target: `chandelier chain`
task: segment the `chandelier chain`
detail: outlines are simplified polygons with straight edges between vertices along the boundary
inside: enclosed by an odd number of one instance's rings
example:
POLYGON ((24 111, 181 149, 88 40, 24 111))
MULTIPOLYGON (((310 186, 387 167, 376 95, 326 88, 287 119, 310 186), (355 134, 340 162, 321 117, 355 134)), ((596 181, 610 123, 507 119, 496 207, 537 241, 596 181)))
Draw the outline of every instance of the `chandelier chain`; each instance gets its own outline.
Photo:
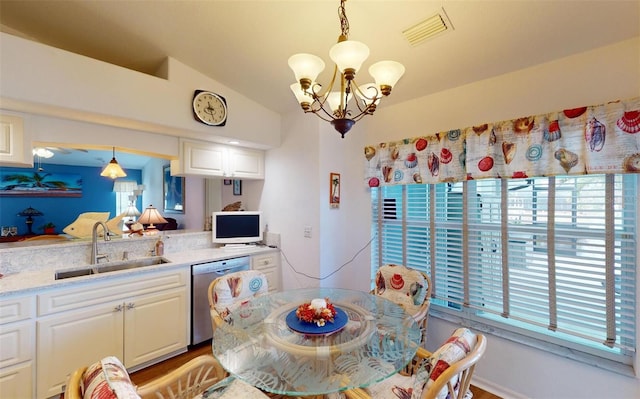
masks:
POLYGON ((346 0, 341 0, 341 3, 339 8, 338 11, 340 21, 341 29, 341 35, 346 39, 348 38, 349 32, 349 22, 347 17, 346 14, 345 4, 346 0))

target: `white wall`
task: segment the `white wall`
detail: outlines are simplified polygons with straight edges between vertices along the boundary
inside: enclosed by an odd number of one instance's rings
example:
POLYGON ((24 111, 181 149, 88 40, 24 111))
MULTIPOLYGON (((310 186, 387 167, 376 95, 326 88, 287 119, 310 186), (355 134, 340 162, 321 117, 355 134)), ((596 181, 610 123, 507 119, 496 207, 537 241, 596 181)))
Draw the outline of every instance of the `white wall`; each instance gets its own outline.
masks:
POLYGON ((2 109, 25 112, 37 115, 45 115, 109 126, 224 143, 230 138, 240 140, 242 144, 256 148, 270 148, 280 144, 280 116, 229 88, 170 57, 165 62, 163 74, 166 78, 152 76, 30 41, 0 32, 0 45, 2 52, 0 59, 0 73, 1 83, 0 100, 2 109), (229 110, 226 126, 211 127, 194 121, 191 104, 196 88, 214 91, 226 98, 229 110), (243 117, 250 112, 251 118, 243 117))
POLYGON ((283 289, 319 286, 320 282, 313 277, 320 277, 320 244, 319 237, 320 216, 319 212, 321 187, 318 180, 320 159, 319 160, 320 125, 316 117, 305 115, 301 112, 283 117, 282 146, 266 151, 265 182, 260 203, 260 207, 265 215, 270 231, 281 234, 281 248, 284 255, 282 261, 283 289), (304 238, 304 226, 312 226, 312 238, 304 238), (294 268, 298 272, 313 276, 307 277, 295 272, 294 268))
MULTIPOLYGON (((639 38, 494 78, 471 84, 406 103, 385 107, 383 103, 374 116, 362 121, 356 127, 366 131, 366 144, 373 144, 490 122, 634 97, 640 95, 640 38, 639 38)), ((549 353, 536 350, 489 334, 487 353, 476 369, 476 384, 484 385, 506 397, 559 398, 640 398, 640 379, 623 376, 549 353)), ((428 345, 432 349, 442 343, 456 326, 431 316, 428 329, 428 345)), ((350 148, 348 157, 359 158, 361 162, 342 177, 363 183, 364 158, 361 146, 357 152, 350 148)), ((368 189, 355 193, 353 200, 365 208, 369 205, 368 189)), ((358 229, 369 229, 368 216, 358 215, 358 229)), ((351 221, 343 220, 344 229, 352 229, 351 221)), ((361 274, 364 278, 368 264, 363 261, 361 274)), ((394 90, 402 90, 402 80, 394 90)))

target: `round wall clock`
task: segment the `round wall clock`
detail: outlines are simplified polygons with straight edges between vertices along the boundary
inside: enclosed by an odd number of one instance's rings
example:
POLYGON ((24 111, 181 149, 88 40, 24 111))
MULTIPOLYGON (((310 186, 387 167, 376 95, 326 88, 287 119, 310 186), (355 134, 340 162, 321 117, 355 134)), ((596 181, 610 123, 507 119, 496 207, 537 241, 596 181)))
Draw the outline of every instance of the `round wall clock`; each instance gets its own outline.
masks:
POLYGON ((193 103, 193 110, 195 119, 200 122, 212 126, 221 126, 225 125, 227 117, 227 109, 226 100, 221 96, 213 92, 201 90, 196 90, 194 94, 193 103))

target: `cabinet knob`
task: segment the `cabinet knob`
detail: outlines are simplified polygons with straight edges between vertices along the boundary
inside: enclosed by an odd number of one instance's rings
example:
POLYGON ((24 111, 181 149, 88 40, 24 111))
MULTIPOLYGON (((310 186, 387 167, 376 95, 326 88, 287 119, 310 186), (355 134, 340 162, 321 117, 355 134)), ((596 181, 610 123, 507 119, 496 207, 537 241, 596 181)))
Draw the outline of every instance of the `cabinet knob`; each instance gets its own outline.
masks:
POLYGON ((134 308, 135 306, 135 304, 133 303, 128 303, 127 305, 127 309, 129 310, 134 308))
POLYGON ((121 312, 123 309, 123 305, 119 305, 115 307, 114 310, 116 312, 121 312))

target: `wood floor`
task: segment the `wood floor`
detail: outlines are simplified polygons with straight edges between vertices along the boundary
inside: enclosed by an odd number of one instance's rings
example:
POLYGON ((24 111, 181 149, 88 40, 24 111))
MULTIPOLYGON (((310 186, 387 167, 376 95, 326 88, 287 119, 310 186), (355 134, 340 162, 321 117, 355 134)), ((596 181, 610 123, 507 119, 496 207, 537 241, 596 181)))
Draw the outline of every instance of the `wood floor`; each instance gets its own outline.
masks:
MULTIPOLYGON (((211 350, 210 341, 207 341, 194 347, 187 352, 150 367, 131 374, 131 378, 135 385, 140 385, 146 382, 177 368, 191 359, 202 354, 209 353, 211 350)), ((471 390, 473 393, 473 399, 501 399, 500 397, 476 387, 471 386, 471 390)))

